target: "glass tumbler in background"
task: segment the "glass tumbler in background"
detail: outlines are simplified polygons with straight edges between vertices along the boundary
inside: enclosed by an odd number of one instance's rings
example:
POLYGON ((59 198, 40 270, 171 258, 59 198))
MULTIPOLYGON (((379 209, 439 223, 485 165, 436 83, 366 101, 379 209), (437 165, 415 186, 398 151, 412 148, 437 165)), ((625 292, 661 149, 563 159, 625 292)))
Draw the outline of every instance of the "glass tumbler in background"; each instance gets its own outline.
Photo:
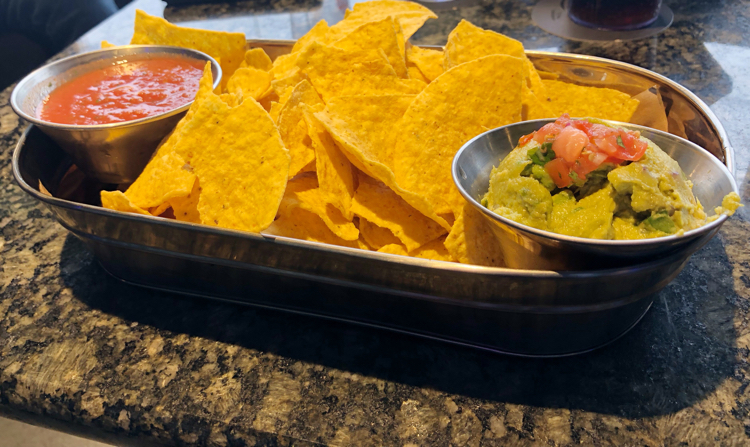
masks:
POLYGON ((608 30, 632 30, 645 27, 653 23, 659 16, 662 0, 568 0, 568 15, 574 22, 587 27, 608 30))

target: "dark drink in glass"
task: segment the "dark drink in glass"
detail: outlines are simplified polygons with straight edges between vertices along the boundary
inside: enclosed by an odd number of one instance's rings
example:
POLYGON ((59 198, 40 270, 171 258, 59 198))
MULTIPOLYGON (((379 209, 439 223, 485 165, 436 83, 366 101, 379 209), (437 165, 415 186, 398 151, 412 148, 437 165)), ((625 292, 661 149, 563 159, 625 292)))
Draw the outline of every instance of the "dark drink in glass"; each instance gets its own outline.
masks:
POLYGON ((578 24, 592 28, 610 30, 631 30, 645 27, 654 22, 658 16, 661 6, 662 0, 569 0, 568 16, 578 24))

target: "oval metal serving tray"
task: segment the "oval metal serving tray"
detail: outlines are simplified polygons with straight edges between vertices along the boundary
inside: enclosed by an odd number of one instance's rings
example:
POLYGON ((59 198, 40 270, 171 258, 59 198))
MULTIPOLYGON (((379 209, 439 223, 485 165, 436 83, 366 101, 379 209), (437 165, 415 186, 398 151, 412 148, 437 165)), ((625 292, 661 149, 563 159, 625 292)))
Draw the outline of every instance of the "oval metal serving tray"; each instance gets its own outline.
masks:
MULTIPOLYGON (((104 186, 81 176, 65 153, 37 128, 30 126, 20 139, 13 155, 13 172, 22 189, 47 206, 63 226, 84 241, 107 271, 123 281, 151 288, 280 309, 375 326, 504 353, 529 356, 558 356, 585 352, 613 341, 635 325, 650 307, 654 295, 680 272, 690 255, 711 239, 715 232, 696 241, 687 252, 630 267, 586 272, 529 271, 466 265, 392 255, 287 238, 261 235, 108 210, 97 206, 98 193, 104 186)), ((655 84, 671 106, 667 113, 691 139, 711 151, 732 169, 733 154, 721 125, 702 100, 674 82, 643 69, 598 58, 564 54, 528 52, 530 59, 540 68, 570 78, 613 78, 639 92, 655 84)), ((262 47, 273 57, 289 52, 293 42, 249 41, 250 47, 262 47)))

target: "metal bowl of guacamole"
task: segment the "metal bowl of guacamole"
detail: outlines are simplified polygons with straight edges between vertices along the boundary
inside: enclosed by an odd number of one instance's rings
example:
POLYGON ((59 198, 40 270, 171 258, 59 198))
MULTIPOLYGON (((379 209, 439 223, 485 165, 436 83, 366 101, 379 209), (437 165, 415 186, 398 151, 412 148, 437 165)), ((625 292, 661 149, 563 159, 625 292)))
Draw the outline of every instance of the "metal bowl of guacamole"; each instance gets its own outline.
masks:
POLYGON ((668 133, 632 124, 590 119, 572 119, 563 117, 517 123, 491 130, 472 139, 459 150, 453 161, 453 179, 462 195, 489 220, 502 248, 506 264, 512 268, 566 270, 587 270, 635 264, 680 251, 687 257, 706 243, 739 205, 738 188, 731 173, 721 161, 696 144, 668 133))

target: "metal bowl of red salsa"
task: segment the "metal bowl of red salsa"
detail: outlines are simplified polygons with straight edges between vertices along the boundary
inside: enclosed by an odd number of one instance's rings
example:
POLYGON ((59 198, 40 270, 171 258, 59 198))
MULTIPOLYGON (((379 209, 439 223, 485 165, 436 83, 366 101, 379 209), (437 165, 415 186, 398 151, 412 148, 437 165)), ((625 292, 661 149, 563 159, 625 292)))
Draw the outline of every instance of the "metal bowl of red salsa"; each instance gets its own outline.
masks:
POLYGON ((210 63, 215 87, 219 85, 222 73, 219 65, 212 57, 198 51, 177 47, 150 45, 141 46, 132 45, 99 50, 69 57, 43 66, 21 80, 11 94, 10 105, 19 116, 36 125, 59 144, 86 175, 105 183, 119 184, 133 182, 145 166, 158 144, 175 126, 193 102, 206 63, 210 63))

